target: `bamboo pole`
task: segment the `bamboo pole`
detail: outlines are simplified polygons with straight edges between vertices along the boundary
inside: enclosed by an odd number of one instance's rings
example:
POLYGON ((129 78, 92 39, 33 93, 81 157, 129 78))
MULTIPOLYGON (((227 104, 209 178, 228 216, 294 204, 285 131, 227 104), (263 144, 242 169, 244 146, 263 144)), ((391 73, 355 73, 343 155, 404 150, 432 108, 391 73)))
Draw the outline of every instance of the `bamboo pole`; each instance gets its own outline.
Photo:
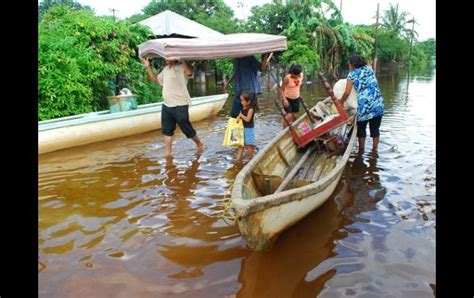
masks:
POLYGON ((377 9, 376 20, 375 37, 374 56, 374 63, 373 67, 375 75, 377 72, 377 68, 378 60, 377 56, 378 40, 378 36, 379 18, 379 3, 377 3, 377 9))
POLYGON ((410 65, 412 53, 413 44, 414 34, 414 28, 415 20, 413 17, 411 21, 410 21, 412 24, 411 38, 410 47, 409 57, 408 59, 409 65, 410 65))

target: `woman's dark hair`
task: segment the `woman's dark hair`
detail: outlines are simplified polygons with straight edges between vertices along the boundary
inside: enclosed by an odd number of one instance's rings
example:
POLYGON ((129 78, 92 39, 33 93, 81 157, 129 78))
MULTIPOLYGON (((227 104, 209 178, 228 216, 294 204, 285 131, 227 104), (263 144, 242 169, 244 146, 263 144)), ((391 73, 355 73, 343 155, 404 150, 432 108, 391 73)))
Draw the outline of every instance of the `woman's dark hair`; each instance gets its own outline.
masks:
POLYGON ((298 65, 291 65, 290 70, 289 68, 289 73, 295 75, 299 75, 302 71, 302 66, 297 64, 298 65))
POLYGON ((247 102, 250 102, 250 106, 256 111, 258 111, 259 108, 258 107, 256 95, 255 93, 248 90, 243 90, 245 91, 242 91, 240 95, 241 95, 243 99, 247 102))
POLYGON ((362 67, 366 65, 366 63, 363 58, 359 55, 358 54, 354 54, 349 57, 349 63, 356 69, 362 67))

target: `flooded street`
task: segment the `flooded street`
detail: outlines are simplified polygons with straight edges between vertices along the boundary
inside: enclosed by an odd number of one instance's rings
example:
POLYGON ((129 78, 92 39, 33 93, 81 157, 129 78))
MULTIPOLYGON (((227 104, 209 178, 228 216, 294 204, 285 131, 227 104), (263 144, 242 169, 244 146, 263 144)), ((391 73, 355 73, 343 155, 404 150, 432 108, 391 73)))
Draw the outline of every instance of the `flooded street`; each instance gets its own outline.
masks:
MULTIPOLYGON (((193 143, 177 129, 174 141, 174 159, 165 159, 163 137, 159 131, 68 149, 39 156, 39 261, 39 297, 358 297, 433 297, 435 291, 436 203, 435 118, 436 74, 434 69, 415 74, 378 77, 385 103, 385 114, 382 120, 379 153, 374 156, 369 151, 358 156, 355 148, 337 189, 325 204, 281 235, 270 252, 256 253, 247 248, 235 223, 223 218, 225 199, 230 197, 228 191, 243 165, 235 162, 236 149, 221 146, 232 98, 228 99, 224 108, 217 116, 193 124, 207 149, 199 156, 193 143)), ((260 97, 255 129, 257 147, 261 149, 282 129, 282 119, 274 103, 276 92, 269 92, 260 97)), ((311 107, 326 94, 322 87, 315 84, 304 86, 303 96, 311 107)), ((368 136, 366 148, 371 149, 372 141, 368 136)))

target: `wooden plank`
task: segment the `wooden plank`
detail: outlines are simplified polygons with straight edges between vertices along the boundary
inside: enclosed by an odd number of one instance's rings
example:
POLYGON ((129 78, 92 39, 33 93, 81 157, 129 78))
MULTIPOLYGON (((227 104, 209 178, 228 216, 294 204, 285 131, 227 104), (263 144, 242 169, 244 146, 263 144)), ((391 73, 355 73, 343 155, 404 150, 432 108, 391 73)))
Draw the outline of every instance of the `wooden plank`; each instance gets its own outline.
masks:
POLYGON ((313 182, 317 181, 321 173, 325 166, 326 162, 328 158, 327 154, 323 154, 321 158, 319 159, 317 164, 315 167, 314 172, 310 172, 309 175, 304 178, 310 180, 313 182))
POLYGON ((303 165, 310 155, 315 149, 316 147, 314 146, 309 147, 303 156, 298 162, 295 166, 286 177, 277 189, 276 188, 275 194, 282 191, 289 183, 297 172, 303 165))
POLYGON ((285 162, 288 165, 286 166, 290 166, 290 163, 286 156, 286 155, 283 154, 282 149, 279 145, 275 146, 277 147, 277 150, 280 156, 285 162))
POLYGON ((322 179, 323 178, 332 171, 332 170, 335 166, 335 157, 337 156, 331 156, 333 157, 328 157, 324 166, 324 167, 321 172, 317 179, 318 180, 322 179))
POLYGON ((314 172, 315 169, 318 164, 322 158, 322 153, 320 152, 313 161, 309 168, 300 179, 307 180, 308 180, 307 178, 309 174, 310 173, 314 172))
POLYGON ((313 169, 317 161, 321 156, 321 154, 317 154, 318 152, 314 153, 316 154, 312 154, 312 156, 307 164, 307 165, 301 173, 302 174, 297 176, 299 177, 296 179, 303 179, 307 174, 310 170, 312 167, 313 169))
POLYGON ((287 188, 290 189, 301 187, 301 185, 305 185, 311 183, 308 179, 306 184, 306 182, 301 183, 301 181, 306 181, 304 178, 311 169, 314 168, 315 161, 320 157, 320 154, 316 154, 318 153, 314 151, 313 152, 306 163, 300 169, 288 185, 287 188))

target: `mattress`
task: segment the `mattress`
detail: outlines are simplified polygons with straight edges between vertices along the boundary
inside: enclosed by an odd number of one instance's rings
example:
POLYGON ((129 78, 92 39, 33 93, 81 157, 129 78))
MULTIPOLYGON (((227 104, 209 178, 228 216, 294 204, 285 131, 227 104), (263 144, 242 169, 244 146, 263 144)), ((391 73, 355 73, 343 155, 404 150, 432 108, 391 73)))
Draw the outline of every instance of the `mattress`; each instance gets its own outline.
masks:
POLYGON ((200 38, 164 38, 149 40, 139 45, 138 53, 141 58, 146 57, 161 57, 172 60, 206 60, 243 57, 252 55, 287 50, 286 36, 282 36, 259 33, 235 33, 218 37, 200 38))

